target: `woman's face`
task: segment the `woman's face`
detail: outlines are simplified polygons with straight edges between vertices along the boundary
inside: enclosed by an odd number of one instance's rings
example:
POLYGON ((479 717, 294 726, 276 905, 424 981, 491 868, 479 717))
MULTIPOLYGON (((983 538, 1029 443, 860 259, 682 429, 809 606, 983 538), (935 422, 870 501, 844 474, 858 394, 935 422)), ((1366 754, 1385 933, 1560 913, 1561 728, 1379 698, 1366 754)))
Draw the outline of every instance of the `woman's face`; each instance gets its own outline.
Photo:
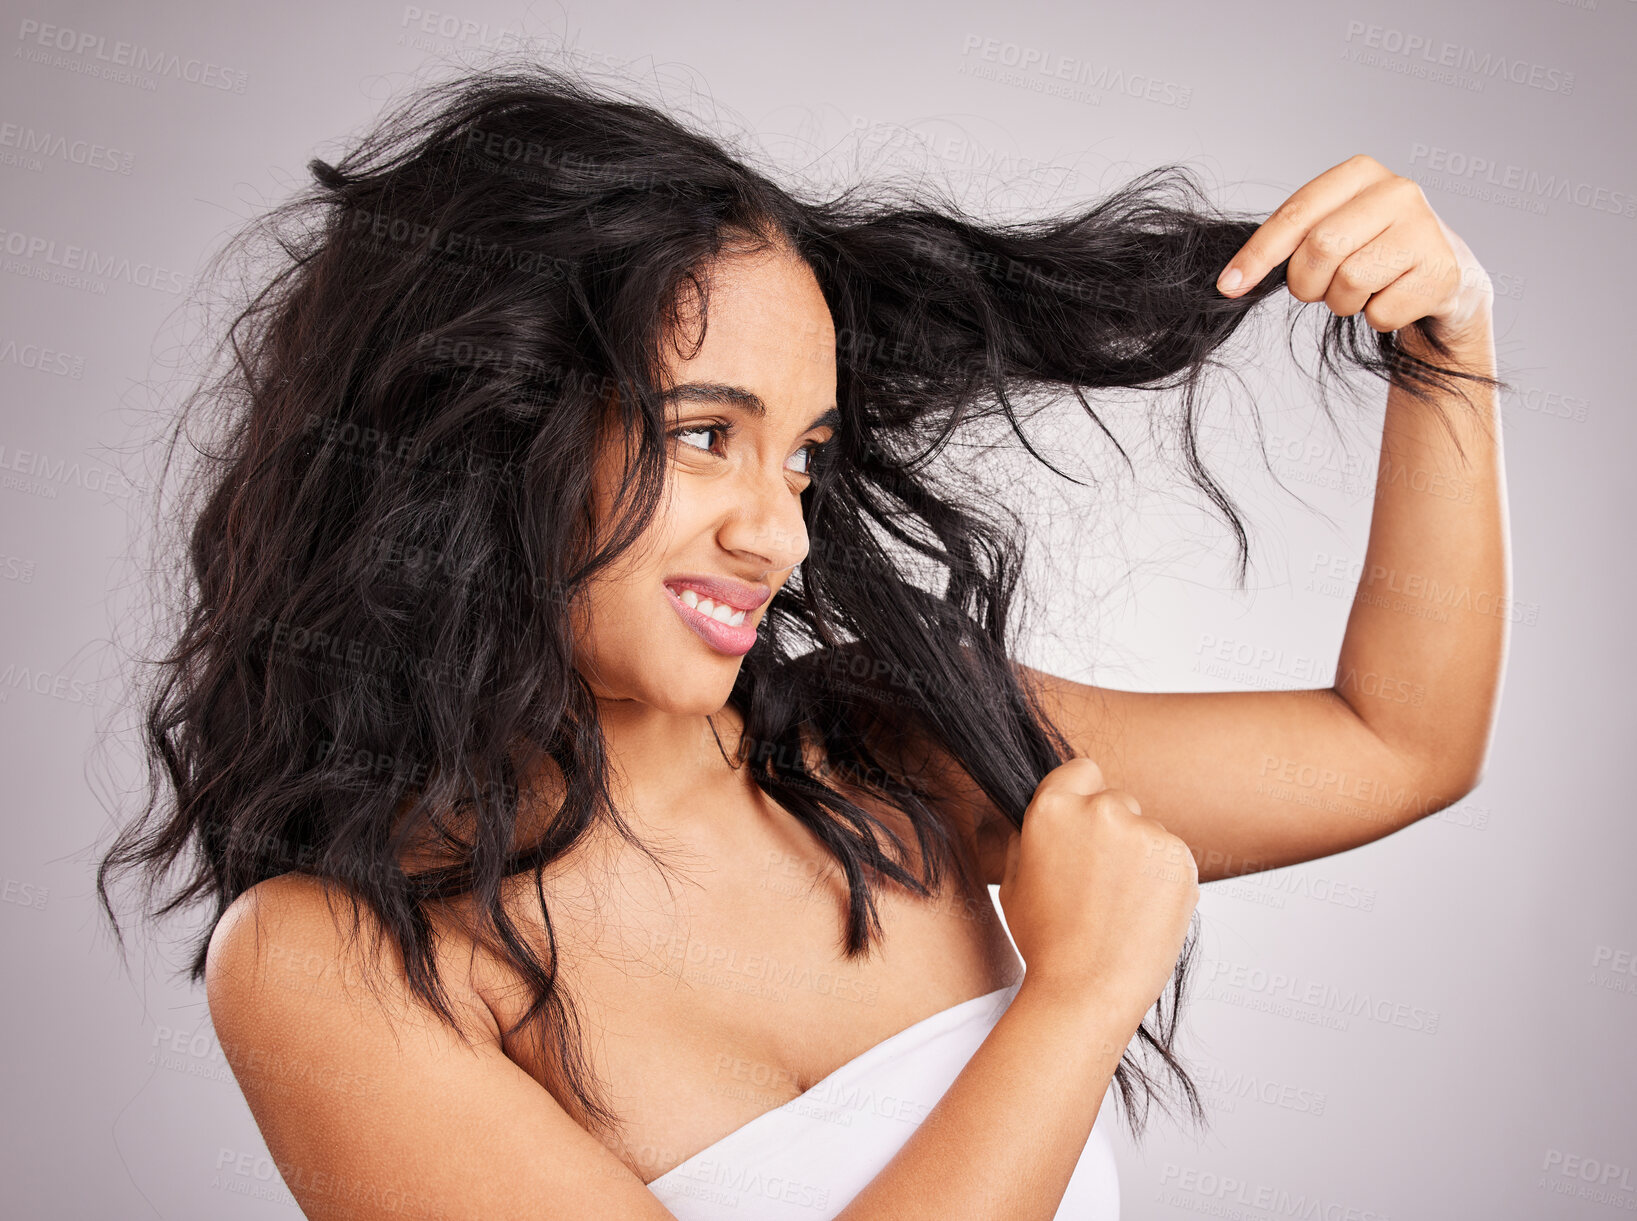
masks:
MULTIPOLYGON (((586 610, 577 634, 577 665, 600 699, 635 701, 675 714, 715 714, 728 701, 743 655, 752 646, 772 596, 809 551, 800 497, 809 482, 813 448, 833 435, 835 424, 835 336, 830 312, 810 268, 786 251, 725 256, 711 268, 705 340, 689 359, 667 344, 669 469, 666 493, 649 528, 630 551, 584 590, 586 610)), ((593 500, 598 524, 606 523, 618 487, 623 447, 614 439, 600 453, 593 500)))

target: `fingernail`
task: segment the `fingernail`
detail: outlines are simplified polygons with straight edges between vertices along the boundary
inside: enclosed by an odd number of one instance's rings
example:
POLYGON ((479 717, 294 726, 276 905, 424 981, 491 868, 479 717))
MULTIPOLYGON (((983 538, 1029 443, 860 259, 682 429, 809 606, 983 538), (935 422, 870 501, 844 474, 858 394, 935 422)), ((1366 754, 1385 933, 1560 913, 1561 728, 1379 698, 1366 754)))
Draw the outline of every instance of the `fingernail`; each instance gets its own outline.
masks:
POLYGON ((1223 293, 1231 293, 1240 285, 1244 276, 1238 267, 1231 267, 1219 278, 1217 286, 1223 293))

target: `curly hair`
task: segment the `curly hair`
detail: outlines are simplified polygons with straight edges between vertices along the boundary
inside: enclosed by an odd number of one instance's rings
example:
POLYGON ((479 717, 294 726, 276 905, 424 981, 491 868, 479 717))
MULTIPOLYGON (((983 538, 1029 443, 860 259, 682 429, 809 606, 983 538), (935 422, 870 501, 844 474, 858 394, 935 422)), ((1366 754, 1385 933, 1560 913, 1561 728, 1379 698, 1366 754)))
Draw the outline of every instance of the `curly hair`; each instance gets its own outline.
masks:
MULTIPOLYGON (((1232 500, 1200 459, 1196 411, 1211 356, 1284 280, 1283 264, 1238 300, 1217 293, 1213 279, 1259 223, 1214 209, 1183 166, 1162 166, 1070 216, 991 225, 938 198, 895 199, 860 186, 821 200, 777 184, 723 144, 653 107, 540 66, 475 72, 419 90, 333 164, 310 161, 313 183, 246 229, 221 256, 267 238, 279 267, 258 280, 215 350, 226 366, 194 387, 170 437, 166 470, 192 411, 214 410, 222 439, 193 472, 196 511, 181 510, 183 602, 140 696, 148 801, 97 865, 98 898, 119 933, 109 883, 136 868, 156 918, 206 901, 214 908, 187 969, 201 980, 211 934, 226 908, 256 883, 293 870, 331 881, 396 941, 414 994, 455 1026, 434 960, 433 909, 469 899, 483 940, 532 990, 524 1025, 550 1050, 587 1125, 619 1126, 590 1071, 564 989, 541 874, 602 821, 637 843, 611 799, 596 700, 578 670, 564 606, 640 537, 664 493, 667 463, 660 354, 685 302, 707 302, 706 267, 728 251, 783 244, 810 265, 836 322, 839 426, 801 500, 812 549, 776 596, 732 690, 754 783, 822 842, 847 877, 846 955, 863 956, 881 933, 873 887, 883 879, 927 897, 953 861, 951 833, 923 779, 879 752, 881 726, 911 728, 946 753, 1016 826, 1043 776, 1073 752, 1007 661, 1022 552, 1017 526, 935 482, 932 460, 972 420, 1007 420, 1026 448, 1015 400, 1034 391, 1072 392, 1100 428, 1087 389, 1183 390, 1178 426, 1187 473, 1233 529, 1242 582, 1248 538, 1232 500), (614 531, 599 542, 589 510, 594 455, 610 410, 634 437, 614 531), (544 831, 518 847, 521 745, 560 768, 564 792, 544 831), (833 780, 854 779, 904 811, 922 852, 920 877, 904 866, 903 843, 833 780), (503 882, 532 872, 548 945, 531 946, 503 905, 503 882), (414 835, 429 835, 447 850, 446 863, 409 873, 400 856, 414 835), (161 905, 153 889, 180 864, 184 873, 161 905)), ((1144 1061, 1157 1054, 1202 1123, 1205 1111, 1172 1046, 1197 933, 1197 916, 1171 981, 1114 1075, 1133 1135, 1164 1092, 1144 1061)), ((1430 404, 1474 375, 1423 362, 1353 318, 1329 318, 1321 351, 1326 366, 1393 376, 1430 404)))

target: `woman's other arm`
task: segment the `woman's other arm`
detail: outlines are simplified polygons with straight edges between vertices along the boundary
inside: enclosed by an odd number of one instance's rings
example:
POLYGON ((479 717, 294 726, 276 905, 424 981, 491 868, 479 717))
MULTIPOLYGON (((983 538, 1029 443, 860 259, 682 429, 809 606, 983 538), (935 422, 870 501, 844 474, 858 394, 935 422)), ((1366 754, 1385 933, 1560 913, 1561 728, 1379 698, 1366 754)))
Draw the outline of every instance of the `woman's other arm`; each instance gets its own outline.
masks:
POLYGON ((1001 1221, 1048 1221, 1055 1216, 1124 1051, 1171 976, 1199 895, 1194 861, 1185 846, 1126 793, 1107 787, 1101 769, 1090 759, 1076 758, 1047 773, 1027 809, 1023 831, 1007 847, 997 895, 1028 971, 1011 1004, 938 1103, 885 1168, 837 1216, 837 1221, 941 1221, 956 1216, 1001 1221))
POLYGON ((983 1218, 987 1221, 1049 1221, 1054 1217, 1096 1120, 1112 1077, 1141 1019, 1133 1021, 1098 1006, 1093 997, 1035 987, 1027 974, 1012 1002, 947 1091, 884 1170, 837 1215, 837 1221, 938 1221, 953 1217, 983 1218))

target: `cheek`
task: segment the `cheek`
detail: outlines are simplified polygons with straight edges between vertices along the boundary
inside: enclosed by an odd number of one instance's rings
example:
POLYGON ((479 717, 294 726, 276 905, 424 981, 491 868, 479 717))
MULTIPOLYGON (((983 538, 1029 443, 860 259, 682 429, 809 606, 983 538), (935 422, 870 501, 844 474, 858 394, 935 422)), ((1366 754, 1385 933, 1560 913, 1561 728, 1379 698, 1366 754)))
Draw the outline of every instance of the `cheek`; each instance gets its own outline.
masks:
POLYGON ((701 481, 682 474, 671 479, 638 546, 642 556, 641 563, 652 570, 663 571, 690 549, 709 531, 717 511, 711 488, 700 486, 701 481))
MULTIPOLYGON (((601 580, 610 585, 620 584, 631 585, 644 581, 665 567, 669 555, 679 539, 686 539, 688 500, 673 480, 667 487, 642 532, 611 565, 602 570, 601 580)), ((599 536, 606 542, 611 541, 616 530, 611 523, 599 536)))
POLYGON ((714 511, 709 497, 683 479, 673 480, 645 530, 632 546, 583 593, 580 634, 595 647, 617 648, 622 634, 639 629, 644 619, 665 608, 662 584, 665 573, 686 564, 685 556, 696 551, 689 544, 709 533, 714 511))

